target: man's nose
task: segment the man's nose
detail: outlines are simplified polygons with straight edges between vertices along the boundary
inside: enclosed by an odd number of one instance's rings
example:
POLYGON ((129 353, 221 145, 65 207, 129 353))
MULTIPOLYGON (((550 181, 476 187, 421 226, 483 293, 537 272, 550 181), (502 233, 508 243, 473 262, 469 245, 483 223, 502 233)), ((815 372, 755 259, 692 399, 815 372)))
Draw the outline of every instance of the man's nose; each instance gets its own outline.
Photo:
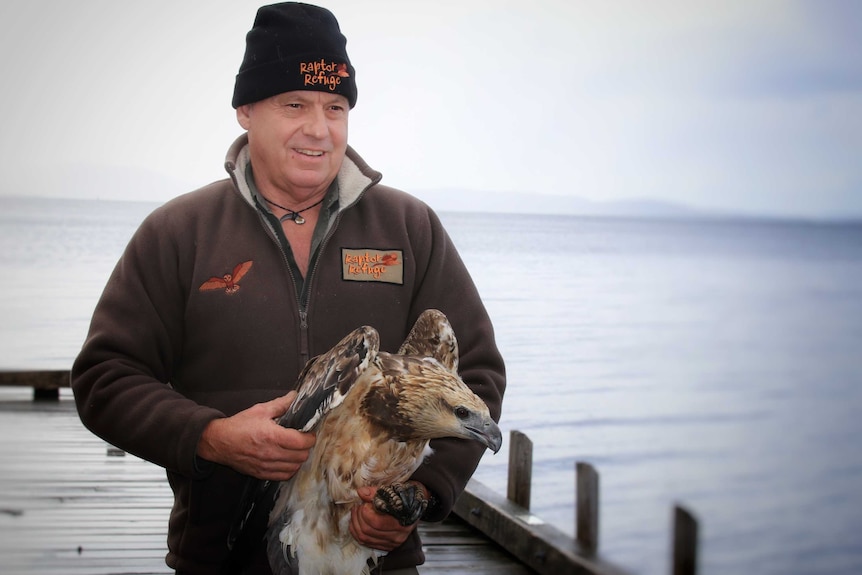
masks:
POLYGON ((316 139, 323 139, 326 137, 328 130, 324 110, 316 107, 311 107, 306 116, 303 128, 303 133, 316 139))

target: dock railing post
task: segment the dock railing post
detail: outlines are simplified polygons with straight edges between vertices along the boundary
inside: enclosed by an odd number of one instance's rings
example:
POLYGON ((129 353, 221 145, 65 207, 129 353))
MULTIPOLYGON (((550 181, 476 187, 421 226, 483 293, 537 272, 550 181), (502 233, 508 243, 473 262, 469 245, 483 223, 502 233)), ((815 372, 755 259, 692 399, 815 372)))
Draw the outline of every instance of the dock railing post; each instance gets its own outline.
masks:
POLYGON ((533 442, 523 433, 513 429, 510 434, 508 476, 507 499, 528 510, 530 506, 531 493, 533 442))
POLYGON ((589 553, 594 553, 598 550, 599 536, 599 476, 594 467, 588 463, 576 461, 576 538, 579 544, 589 553))
POLYGON ((673 512, 673 534, 672 575, 696 575, 697 569, 698 523, 692 514, 680 505, 675 505, 673 512))

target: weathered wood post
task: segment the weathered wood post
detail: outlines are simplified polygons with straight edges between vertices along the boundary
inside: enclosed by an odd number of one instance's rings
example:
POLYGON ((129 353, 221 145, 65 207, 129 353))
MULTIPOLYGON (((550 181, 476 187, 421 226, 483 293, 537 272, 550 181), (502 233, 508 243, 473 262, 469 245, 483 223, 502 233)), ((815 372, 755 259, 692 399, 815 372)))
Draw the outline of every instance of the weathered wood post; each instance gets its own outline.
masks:
POLYGON ((531 491, 533 447, 532 441, 522 432, 513 429, 510 434, 508 476, 507 499, 528 510, 530 509, 531 491))
POLYGON ((594 467, 588 463, 582 462, 576 462, 576 538, 585 551, 593 554, 598 550, 599 536, 599 476, 594 467))
POLYGON ((697 567, 698 523, 692 514, 680 505, 675 505, 673 513, 673 536, 672 575, 696 575, 697 567))

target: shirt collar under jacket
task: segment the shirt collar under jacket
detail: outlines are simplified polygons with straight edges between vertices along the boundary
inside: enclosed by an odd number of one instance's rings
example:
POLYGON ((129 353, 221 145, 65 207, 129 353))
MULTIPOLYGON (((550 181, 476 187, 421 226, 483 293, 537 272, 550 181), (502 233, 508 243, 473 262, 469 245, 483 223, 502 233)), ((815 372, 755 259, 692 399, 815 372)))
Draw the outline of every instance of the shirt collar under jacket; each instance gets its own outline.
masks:
MULTIPOLYGON (((330 185, 324 198, 312 238, 311 249, 310 253, 313 257, 332 225, 339 206, 339 186, 336 178, 330 185)), ((259 191, 255 182, 252 165, 250 161, 246 164, 245 175, 245 182, 259 209, 275 217, 269 205, 259 191)))

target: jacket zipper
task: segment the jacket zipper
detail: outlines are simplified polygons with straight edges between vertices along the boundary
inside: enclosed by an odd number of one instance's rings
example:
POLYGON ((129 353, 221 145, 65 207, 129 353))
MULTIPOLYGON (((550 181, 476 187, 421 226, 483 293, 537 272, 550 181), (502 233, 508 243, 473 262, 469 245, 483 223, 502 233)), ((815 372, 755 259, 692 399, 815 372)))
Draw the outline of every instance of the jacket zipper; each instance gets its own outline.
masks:
MULTIPOLYGON (((346 206, 340 207, 338 211, 335 215, 335 220, 320 245, 317 256, 312 267, 307 276, 304 286, 308 295, 304 307, 301 301, 298 302, 300 312, 301 324, 301 342, 303 353, 303 358, 306 363, 310 358, 309 330, 307 312, 310 302, 311 293, 313 282, 319 263, 330 240, 338 229, 343 213, 356 204, 364 195, 367 190, 376 183, 372 182, 362 189, 352 202, 346 206)), ((296 292, 296 286, 294 280, 294 289, 296 292)))
POLYGON ((288 273, 295 297, 295 300, 300 318, 300 352, 301 366, 305 365, 309 358, 309 354, 307 312, 301 301, 301 294, 297 287, 297 283, 290 262, 283 246, 278 232, 268 220, 268 217, 255 206, 251 206, 258 214, 262 225, 269 234, 272 240, 276 245, 282 255, 282 260, 288 273))
POLYGON ((304 290, 307 294, 305 305, 302 303, 300 294, 298 303, 300 311, 301 347, 303 362, 306 363, 310 358, 310 353, 308 317, 307 311, 309 306, 313 281, 320 261, 328 244, 330 239, 338 228, 343 210, 339 210, 335 216, 335 220, 320 245, 314 264, 308 274, 304 283, 304 290))
MULTIPOLYGON (((290 263, 283 247, 277 231, 270 226, 265 215, 255 208, 258 213, 264 227, 269 229, 273 234, 272 238, 282 253, 282 258, 288 272, 296 298, 297 307, 300 318, 300 357, 303 366, 310 360, 310 345, 308 315, 309 300, 303 306, 302 295, 297 288, 297 284, 290 263)), ((356 204, 368 189, 374 185, 373 181, 363 189, 349 205, 339 209, 335 216, 335 220, 321 244, 313 265, 304 283, 304 289, 308 294, 308 299, 310 299, 312 281, 327 245, 337 229, 344 211, 356 204)))
POLYGON ((299 312, 300 318, 300 353, 302 361, 302 365, 306 364, 310 358, 309 342, 308 333, 307 311, 300 306, 299 312))

